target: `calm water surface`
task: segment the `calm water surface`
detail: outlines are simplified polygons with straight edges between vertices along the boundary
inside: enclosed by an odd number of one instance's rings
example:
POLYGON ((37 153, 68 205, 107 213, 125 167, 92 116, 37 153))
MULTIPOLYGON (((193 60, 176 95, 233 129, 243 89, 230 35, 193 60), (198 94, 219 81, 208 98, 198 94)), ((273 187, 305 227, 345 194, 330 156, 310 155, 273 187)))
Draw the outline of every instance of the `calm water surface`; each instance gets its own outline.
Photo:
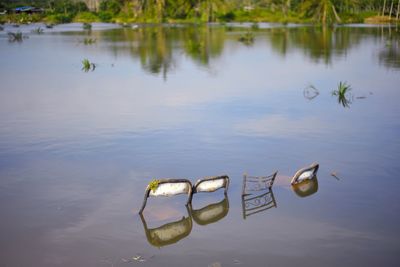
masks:
POLYGON ((286 26, 263 24, 255 34, 254 44, 246 45, 237 41, 248 25, 196 27, 148 26, 137 29, 123 28, 113 25, 94 25, 92 32, 83 32, 80 24, 59 25, 39 36, 30 32, 36 25, 15 28, 6 25, 0 36, 0 265, 5 266, 302 266, 398 266, 400 258, 400 185, 399 176, 400 140, 400 54, 399 31, 393 27, 351 25, 329 29, 290 25, 286 26), (194 183, 199 177, 228 174, 231 180, 227 199, 221 190, 210 194, 195 194, 191 210, 185 207, 185 196, 150 199, 142 217, 138 215, 146 185, 153 178, 188 178, 194 183), (256 192, 254 203, 242 202, 241 194, 243 173, 259 176, 271 175, 277 169, 278 177, 272 191, 256 192), (300 168, 314 162, 320 162, 318 177, 305 193, 290 187, 290 178, 300 168), (348 107, 344 107, 332 93, 341 81, 351 85, 348 107), (8 41, 6 32, 19 30, 30 36, 20 43, 8 41), (270 209, 248 216, 241 209, 265 202, 270 209), (83 72, 81 62, 85 57, 96 64, 95 71, 83 72), (82 41, 86 37, 96 38, 96 44, 84 45, 82 41))

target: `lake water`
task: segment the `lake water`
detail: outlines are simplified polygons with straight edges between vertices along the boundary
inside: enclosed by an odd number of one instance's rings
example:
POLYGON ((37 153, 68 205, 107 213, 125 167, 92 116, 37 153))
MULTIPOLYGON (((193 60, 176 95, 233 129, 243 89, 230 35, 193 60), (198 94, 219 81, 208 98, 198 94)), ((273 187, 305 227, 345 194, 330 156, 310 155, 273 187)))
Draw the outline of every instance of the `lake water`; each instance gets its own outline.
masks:
POLYGON ((39 35, 30 31, 39 25, 15 27, 5 25, 0 38, 0 266, 7 266, 313 266, 397 266, 400 259, 400 165, 400 48, 399 29, 394 27, 353 25, 329 28, 289 25, 262 24, 254 33, 254 43, 247 45, 237 39, 249 29, 249 24, 196 26, 142 26, 135 29, 97 23, 89 33, 78 24, 56 26, 39 35), (156 178, 187 178, 193 183, 200 177, 229 174, 230 185, 226 199, 222 191, 194 194, 191 209, 185 207, 186 195, 165 198, 149 198, 142 217, 138 216, 147 183, 156 178), (268 176, 276 171, 278 175, 272 190, 255 191, 253 200, 241 199, 243 173, 255 176, 268 176), (321 164, 316 178, 303 188, 292 188, 289 181, 297 170, 314 162, 321 164), (344 102, 331 94, 341 81, 352 87, 344 102), (29 36, 21 42, 9 42, 7 31, 20 31, 29 36), (96 64, 95 71, 83 72, 81 61, 86 58, 96 64), (270 208, 252 215, 246 210, 253 206, 270 208), (93 45, 84 45, 83 39, 89 37, 97 40, 93 45))

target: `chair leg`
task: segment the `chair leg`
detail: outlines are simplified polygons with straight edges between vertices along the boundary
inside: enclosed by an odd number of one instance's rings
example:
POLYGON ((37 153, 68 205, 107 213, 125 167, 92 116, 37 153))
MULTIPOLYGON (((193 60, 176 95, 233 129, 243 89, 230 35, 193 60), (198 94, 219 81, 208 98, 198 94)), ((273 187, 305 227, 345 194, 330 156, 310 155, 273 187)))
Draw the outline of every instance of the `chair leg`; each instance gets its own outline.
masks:
POLYGON ((147 198, 149 197, 150 189, 146 189, 143 202, 142 206, 139 212, 139 214, 142 214, 145 207, 147 203, 147 198))

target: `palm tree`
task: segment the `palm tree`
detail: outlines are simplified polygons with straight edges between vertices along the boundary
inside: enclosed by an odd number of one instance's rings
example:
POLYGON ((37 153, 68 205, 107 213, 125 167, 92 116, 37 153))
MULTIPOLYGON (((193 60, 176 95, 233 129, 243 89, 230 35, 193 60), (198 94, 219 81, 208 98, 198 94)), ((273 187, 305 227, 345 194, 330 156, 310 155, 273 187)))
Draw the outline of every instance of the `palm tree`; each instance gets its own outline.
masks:
POLYGON ((304 15, 311 17, 314 17, 314 19, 324 24, 331 24, 335 22, 341 22, 341 20, 338 14, 337 13, 336 8, 332 0, 305 0, 301 5, 301 11, 302 9, 304 15))

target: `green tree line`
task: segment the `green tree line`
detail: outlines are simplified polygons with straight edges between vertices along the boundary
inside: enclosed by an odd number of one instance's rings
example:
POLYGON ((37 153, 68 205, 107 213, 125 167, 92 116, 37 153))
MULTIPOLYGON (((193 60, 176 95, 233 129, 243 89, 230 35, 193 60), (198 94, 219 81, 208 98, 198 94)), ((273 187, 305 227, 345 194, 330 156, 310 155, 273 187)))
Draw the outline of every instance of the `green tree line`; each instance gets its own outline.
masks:
POLYGON ((46 11, 45 15, 50 20, 61 22, 67 22, 72 20, 89 22, 93 21, 118 22, 160 22, 183 21, 213 22, 238 21, 267 21, 290 22, 316 22, 325 24, 345 22, 362 22, 364 18, 378 15, 390 17, 394 19, 399 18, 400 0, 25 0, 1 0, 0 9, 7 9, 11 11, 13 7, 24 5, 31 5, 44 8, 46 11), (92 5, 89 11, 88 2, 92 5))

